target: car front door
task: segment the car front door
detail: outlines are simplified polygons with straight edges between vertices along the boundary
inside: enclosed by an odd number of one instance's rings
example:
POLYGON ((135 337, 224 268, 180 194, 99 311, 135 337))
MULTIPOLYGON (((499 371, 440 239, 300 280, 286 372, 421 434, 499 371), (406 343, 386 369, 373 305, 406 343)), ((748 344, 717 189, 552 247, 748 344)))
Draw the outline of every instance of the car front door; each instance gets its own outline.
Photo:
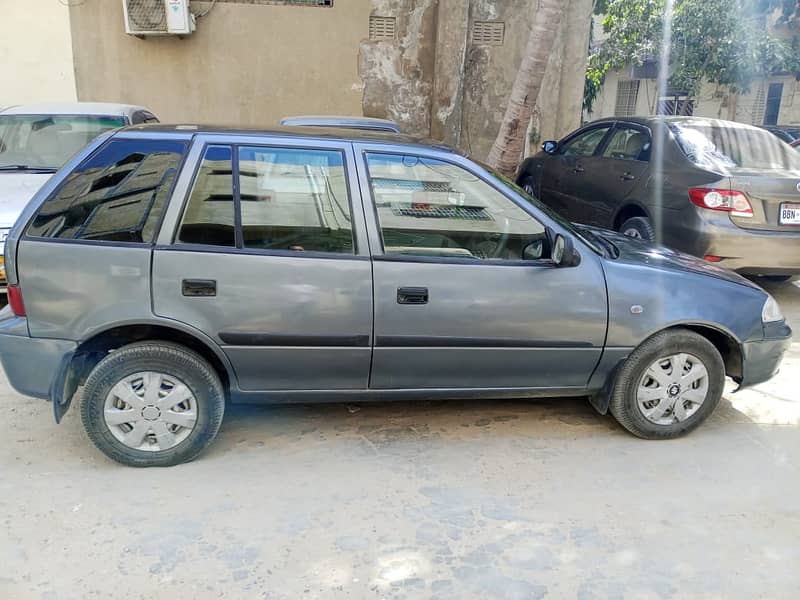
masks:
POLYGON ((641 125, 628 123, 617 123, 609 137, 599 149, 600 156, 596 170, 592 175, 592 188, 576 199, 576 204, 580 206, 579 213, 592 216, 585 222, 601 227, 613 229, 615 217, 621 208, 630 202, 643 206, 648 202, 644 196, 649 173, 648 169, 651 150, 651 135, 649 129, 641 125))
POLYGON ((549 259, 550 241, 543 216, 497 178, 465 158, 430 150, 355 144, 373 261, 375 305, 375 342, 370 387, 384 389, 545 388, 558 389, 585 386, 602 353, 607 321, 607 300, 599 257, 582 245, 579 266, 558 269, 549 259))
POLYGON ((350 144, 262 137, 208 136, 195 139, 189 159, 197 167, 184 169, 173 198, 186 198, 185 203, 173 202, 163 224, 153 259, 153 302, 155 314, 182 322, 213 337, 230 359, 243 391, 366 389, 368 380, 372 339, 372 275, 361 204, 350 144))
POLYGON ((568 219, 579 222, 588 222, 592 217, 587 212, 582 198, 592 193, 592 179, 597 173, 598 158, 596 153, 612 127, 612 123, 602 123, 579 131, 560 143, 555 155, 551 156, 545 163, 542 184, 542 200, 568 219))

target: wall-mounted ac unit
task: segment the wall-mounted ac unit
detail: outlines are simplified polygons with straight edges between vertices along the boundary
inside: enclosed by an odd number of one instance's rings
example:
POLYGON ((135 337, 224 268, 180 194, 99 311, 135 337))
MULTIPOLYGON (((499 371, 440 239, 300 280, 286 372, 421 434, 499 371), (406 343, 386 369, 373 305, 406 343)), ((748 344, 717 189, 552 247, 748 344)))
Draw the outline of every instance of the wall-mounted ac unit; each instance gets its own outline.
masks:
POLYGON ((189 35, 195 30, 195 19, 189 8, 189 0, 122 0, 124 11, 126 33, 138 36, 161 35, 189 35))

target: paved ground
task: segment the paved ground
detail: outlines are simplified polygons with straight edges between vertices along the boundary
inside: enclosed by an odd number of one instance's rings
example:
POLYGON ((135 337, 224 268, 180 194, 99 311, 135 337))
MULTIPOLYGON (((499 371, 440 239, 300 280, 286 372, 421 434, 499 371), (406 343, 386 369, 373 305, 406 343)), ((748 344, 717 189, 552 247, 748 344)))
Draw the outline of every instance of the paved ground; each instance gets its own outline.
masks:
MULTIPOLYGON (((365 405, 352 414, 346 405, 230 410, 214 448, 194 463, 166 470, 131 470, 112 464, 91 447, 73 410, 60 427, 53 423, 48 404, 19 397, 0 381, 3 418, 0 425, 0 598, 310 598, 797 598, 800 587, 800 343, 795 343, 779 378, 757 389, 727 396, 708 424, 686 439, 669 442, 643 442, 628 435, 610 418, 598 417, 583 400, 564 400, 365 405)), ((800 330, 800 283, 771 287, 796 327, 800 330)))

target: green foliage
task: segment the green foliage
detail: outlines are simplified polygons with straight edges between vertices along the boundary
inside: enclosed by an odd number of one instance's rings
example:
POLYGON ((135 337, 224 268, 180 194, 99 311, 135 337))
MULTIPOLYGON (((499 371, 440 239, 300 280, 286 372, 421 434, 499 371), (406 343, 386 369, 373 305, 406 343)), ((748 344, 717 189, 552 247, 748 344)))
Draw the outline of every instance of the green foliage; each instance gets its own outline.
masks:
POLYGON ((777 9, 781 10, 779 22, 791 23, 793 19, 800 20, 800 0, 675 0, 672 28, 672 42, 669 49, 662 48, 665 0, 603 0, 595 6, 603 11, 603 28, 605 39, 598 49, 590 55, 584 97, 584 106, 589 111, 607 72, 632 65, 640 65, 647 60, 658 60, 663 52, 669 52, 670 73, 669 85, 695 95, 704 80, 728 86, 734 92, 747 91, 754 79, 778 72, 795 72, 800 70, 800 58, 796 41, 777 37, 767 32, 767 17, 777 9))

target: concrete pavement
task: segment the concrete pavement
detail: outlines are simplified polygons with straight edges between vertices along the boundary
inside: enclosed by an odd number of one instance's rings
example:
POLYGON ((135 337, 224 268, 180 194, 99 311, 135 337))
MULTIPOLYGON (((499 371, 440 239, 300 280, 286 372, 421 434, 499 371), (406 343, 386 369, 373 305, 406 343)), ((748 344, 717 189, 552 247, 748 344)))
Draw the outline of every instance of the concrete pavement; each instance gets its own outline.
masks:
MULTIPOLYGON (((685 439, 650 443, 630 437, 611 417, 599 417, 584 400, 406 403, 362 405, 353 412, 345 405, 230 409, 214 447, 195 462, 170 469, 132 470, 110 462, 89 444, 75 409, 56 427, 48 403, 20 397, 1 380, 0 461, 0 598, 325 598, 793 598, 800 592, 800 343, 797 339, 778 378, 753 390, 727 395, 709 422, 685 439)), ((769 286, 800 331, 800 283, 769 286)))

